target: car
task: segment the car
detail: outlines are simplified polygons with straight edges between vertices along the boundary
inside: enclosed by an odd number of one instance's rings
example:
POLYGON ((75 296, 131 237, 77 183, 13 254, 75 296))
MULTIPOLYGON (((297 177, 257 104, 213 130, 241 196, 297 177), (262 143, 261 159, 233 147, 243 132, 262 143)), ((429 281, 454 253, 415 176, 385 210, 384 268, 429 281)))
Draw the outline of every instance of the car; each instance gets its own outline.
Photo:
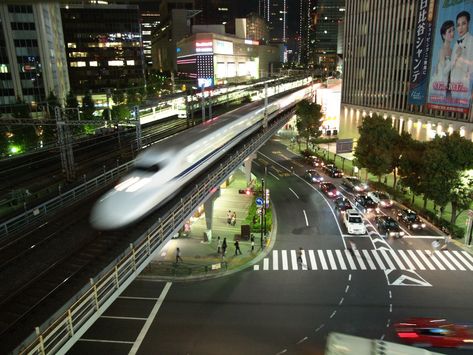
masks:
POLYGON ((382 208, 389 208, 393 206, 393 201, 388 193, 381 191, 369 191, 367 195, 382 208))
POLYGON ((347 198, 343 197, 339 197, 334 200, 335 208, 336 210, 342 212, 343 214, 346 210, 353 209, 353 207, 351 203, 347 198))
POLYGON ((425 228, 426 224, 420 219, 415 211, 408 209, 400 209, 397 215, 397 220, 404 223, 406 225, 408 229, 415 230, 420 230, 425 228))
POLYGON ((391 217, 385 215, 383 216, 379 216, 375 218, 375 221, 377 225, 379 233, 381 234, 385 234, 387 238, 388 237, 401 238, 405 235, 404 231, 402 231, 397 221, 391 217))
POLYGON ((326 164, 323 168, 325 173, 329 176, 335 178, 340 178, 344 175, 342 171, 337 168, 334 164, 326 164))
POLYGON ((369 187, 368 186, 367 184, 362 182, 361 180, 356 177, 352 176, 348 176, 343 178, 341 184, 352 191, 361 192, 367 191, 369 187))
POLYGON ((304 178, 308 181, 312 183, 319 183, 323 182, 324 179, 322 175, 320 175, 317 171, 313 169, 310 169, 305 171, 304 178))
POLYGON ((306 158, 308 159, 307 160, 310 165, 314 167, 323 167, 325 164, 322 159, 316 156, 310 156, 306 158))
POLYGON ((363 213, 375 212, 379 212, 379 209, 377 204, 369 197, 365 194, 358 194, 355 198, 355 206, 359 208, 363 213))
POLYGON ((473 349, 473 326, 470 324, 459 324, 451 322, 445 319, 425 318, 410 318, 402 322, 396 323, 394 325, 395 332, 400 339, 409 345, 439 347, 457 348, 466 349, 473 349))
POLYGON ((325 193, 328 196, 333 198, 339 196, 340 194, 335 185, 329 182, 322 182, 320 185, 321 191, 325 193))
POLYGON ((360 213, 353 209, 348 209, 344 215, 343 220, 349 234, 366 234, 367 230, 362 217, 360 213))

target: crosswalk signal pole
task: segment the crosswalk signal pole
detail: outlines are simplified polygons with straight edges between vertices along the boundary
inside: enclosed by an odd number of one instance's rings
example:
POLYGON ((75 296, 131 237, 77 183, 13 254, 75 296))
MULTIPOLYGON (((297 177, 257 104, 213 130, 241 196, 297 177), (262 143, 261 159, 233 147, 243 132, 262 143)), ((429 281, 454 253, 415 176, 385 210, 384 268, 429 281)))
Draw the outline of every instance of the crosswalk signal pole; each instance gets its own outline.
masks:
POLYGON ((262 250, 264 246, 264 233, 265 213, 265 199, 266 201, 265 194, 265 180, 263 179, 261 179, 262 187, 263 205, 261 209, 260 227, 261 237, 261 246, 262 250))

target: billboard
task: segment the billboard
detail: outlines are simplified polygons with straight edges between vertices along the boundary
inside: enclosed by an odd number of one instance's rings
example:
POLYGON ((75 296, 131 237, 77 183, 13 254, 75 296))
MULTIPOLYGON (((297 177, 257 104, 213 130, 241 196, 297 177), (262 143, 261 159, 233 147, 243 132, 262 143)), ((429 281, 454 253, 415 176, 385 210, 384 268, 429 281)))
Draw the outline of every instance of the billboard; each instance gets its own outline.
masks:
POLYGON ((408 100, 409 104, 421 105, 425 104, 428 84, 428 72, 432 39, 432 35, 435 0, 421 0, 419 6, 417 17, 416 29, 411 71, 409 96, 408 100))
POLYGON ((471 33, 470 23, 473 15, 473 0, 457 0, 453 1, 437 0, 437 15, 435 25, 435 32, 432 49, 432 58, 427 100, 428 108, 440 110, 468 113, 471 101, 473 78, 473 37, 471 33))

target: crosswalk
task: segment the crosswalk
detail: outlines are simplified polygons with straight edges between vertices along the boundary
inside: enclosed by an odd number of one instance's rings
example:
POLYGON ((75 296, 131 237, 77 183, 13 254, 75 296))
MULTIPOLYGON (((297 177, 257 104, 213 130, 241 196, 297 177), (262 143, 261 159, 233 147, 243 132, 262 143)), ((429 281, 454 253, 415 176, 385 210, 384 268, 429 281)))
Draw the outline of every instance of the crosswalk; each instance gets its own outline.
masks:
POLYGON ((382 248, 384 249, 356 250, 353 252, 338 249, 334 250, 302 250, 302 264, 297 261, 297 250, 274 250, 265 258, 259 263, 254 265, 254 270, 265 271, 272 270, 276 271, 299 270, 317 270, 321 271, 328 270, 358 270, 362 271, 385 270, 391 270, 430 271, 434 270, 447 271, 473 271, 473 257, 465 251, 438 251, 432 252, 429 250, 394 250, 382 248))

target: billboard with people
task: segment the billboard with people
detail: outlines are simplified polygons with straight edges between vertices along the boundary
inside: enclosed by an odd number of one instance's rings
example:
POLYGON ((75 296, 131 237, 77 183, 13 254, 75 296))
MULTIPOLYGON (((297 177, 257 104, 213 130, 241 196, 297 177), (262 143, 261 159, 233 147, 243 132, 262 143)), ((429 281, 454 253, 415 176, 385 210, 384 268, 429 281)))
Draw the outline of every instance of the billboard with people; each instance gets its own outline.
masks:
POLYGON ((434 109, 467 113, 469 112, 472 93, 473 79, 473 37, 470 30, 473 13, 473 0, 459 0, 453 1, 437 0, 437 13, 430 71, 427 102, 429 108, 434 109))

